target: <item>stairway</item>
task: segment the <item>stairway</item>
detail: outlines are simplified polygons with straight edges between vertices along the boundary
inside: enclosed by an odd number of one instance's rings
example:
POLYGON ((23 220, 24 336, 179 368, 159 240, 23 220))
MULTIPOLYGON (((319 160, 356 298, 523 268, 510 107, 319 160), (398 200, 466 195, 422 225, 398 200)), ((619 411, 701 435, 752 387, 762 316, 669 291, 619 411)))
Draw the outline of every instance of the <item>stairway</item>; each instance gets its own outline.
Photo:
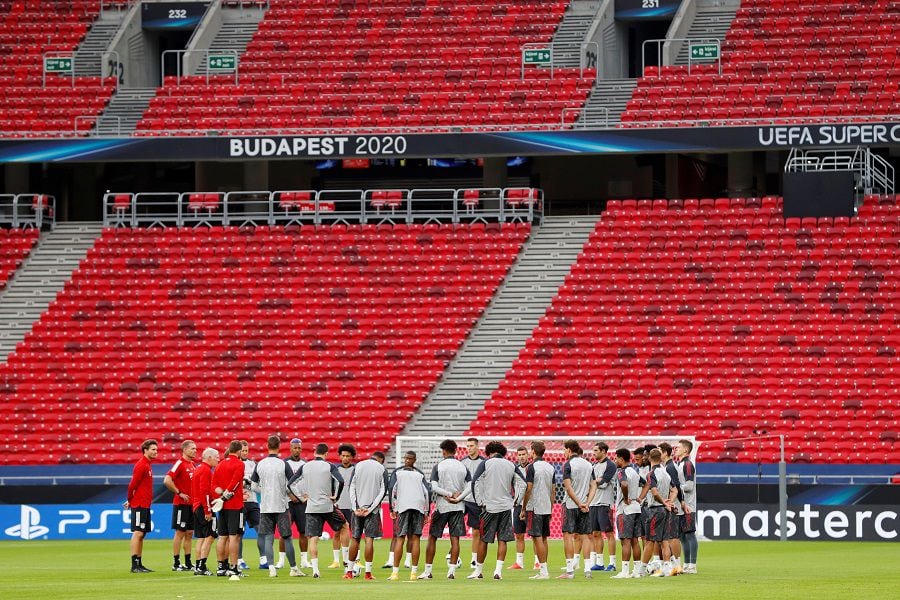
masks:
MULTIPOLYGON (((700 5, 686 37, 690 39, 718 40, 723 42, 726 34, 730 27, 739 6, 726 6, 714 5, 706 6, 700 5)), ((685 42, 680 49, 675 61, 675 65, 687 65, 689 56, 689 45, 685 42)))
POLYGON ((463 434, 494 391, 531 335, 583 248, 599 217, 545 217, 542 225, 536 229, 485 312, 436 387, 404 429, 403 435, 439 435, 451 437, 463 434))
POLYGON ((621 115, 632 96, 637 83, 637 79, 609 79, 607 80, 598 80, 588 99, 576 124, 575 128, 613 127, 619 123, 621 115))
POLYGON ((101 60, 113 60, 112 56, 102 57, 102 53, 106 52, 113 38, 119 29, 124 18, 124 11, 107 11, 100 14, 91 26, 87 34, 78 47, 74 54, 73 66, 75 77, 101 77, 101 60))
POLYGON ((39 243, 16 273, 0 297, 0 362, 5 363, 9 354, 25 336, 62 289, 102 231, 102 224, 98 222, 58 223, 53 231, 42 234, 39 243))
MULTIPOLYGON (((231 22, 228 21, 224 22, 210 45, 208 49, 212 52, 223 51, 227 54, 231 54, 231 50, 235 52, 238 58, 244 53, 249 42, 258 28, 258 22, 245 20, 231 22)), ((199 65, 196 72, 197 75, 206 75, 206 67, 208 55, 205 55, 199 65)))
POLYGON ((551 43, 553 51, 553 67, 566 67, 577 68, 581 66, 581 45, 594 18, 594 14, 574 14, 567 12, 553 36, 551 43))
POLYGON ((105 136, 127 136, 131 135, 148 107, 151 100, 158 91, 154 88, 120 88, 112 98, 102 114, 98 117, 93 134, 105 136))

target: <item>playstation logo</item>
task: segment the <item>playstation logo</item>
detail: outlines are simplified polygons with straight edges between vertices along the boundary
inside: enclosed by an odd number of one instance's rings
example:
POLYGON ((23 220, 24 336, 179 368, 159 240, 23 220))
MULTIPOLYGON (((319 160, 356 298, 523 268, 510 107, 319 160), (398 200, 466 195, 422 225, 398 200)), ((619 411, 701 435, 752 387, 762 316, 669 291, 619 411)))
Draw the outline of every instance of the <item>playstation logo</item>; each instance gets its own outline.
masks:
POLYGON ((7 536, 19 538, 23 540, 30 540, 46 536, 49 532, 49 528, 45 526, 40 525, 40 513, 36 508, 26 505, 21 505, 21 512, 20 523, 6 529, 5 533, 7 536))

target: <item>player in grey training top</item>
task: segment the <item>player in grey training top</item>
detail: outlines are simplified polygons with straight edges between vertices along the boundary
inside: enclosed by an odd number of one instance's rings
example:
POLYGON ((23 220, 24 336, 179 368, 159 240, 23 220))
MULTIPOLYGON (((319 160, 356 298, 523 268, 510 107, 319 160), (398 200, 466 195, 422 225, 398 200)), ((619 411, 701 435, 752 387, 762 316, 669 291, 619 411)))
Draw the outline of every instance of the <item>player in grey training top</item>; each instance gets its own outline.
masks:
POLYGON ((555 469, 543 459, 545 448, 544 442, 532 441, 531 446, 532 463, 526 468, 526 490, 523 497, 523 512, 520 516, 526 520, 529 534, 532 538, 540 572, 529 579, 549 579, 547 563, 548 550, 547 539, 550 534, 550 521, 552 513, 554 494, 555 469))
POLYGON ((472 481, 472 493, 474 501, 482 508, 481 523, 481 535, 476 562, 476 570, 467 578, 474 579, 483 579, 482 571, 487 552, 487 545, 494 542, 495 536, 498 541, 497 560, 493 578, 502 580, 502 571, 507 549, 507 543, 514 540, 511 516, 515 497, 524 493, 525 483, 512 462, 506 459, 507 448, 499 441, 490 441, 485 448, 488 458, 477 468, 472 481))
POLYGON ((423 473, 415 468, 416 452, 408 451, 404 457, 404 467, 395 470, 390 479, 388 494, 391 508, 392 518, 396 518, 397 538, 394 549, 394 563, 390 580, 399 580, 399 568, 403 547, 407 537, 410 537, 412 554, 410 580, 416 580, 417 576, 420 548, 420 540, 426 515, 430 505, 431 489, 423 473))
POLYGON ((672 457, 672 446, 667 442, 663 442, 658 446, 662 454, 661 463, 670 477, 671 485, 676 488, 676 500, 674 504, 672 513, 667 518, 663 545, 668 546, 668 550, 672 557, 673 574, 677 575, 682 572, 681 563, 680 518, 685 512, 684 494, 681 488, 680 474, 672 457))
MULTIPOLYGON (((470 499, 465 501, 466 524, 472 531, 472 544, 471 567, 475 567, 477 551, 480 539, 480 522, 481 512, 477 504, 470 499)), ((484 462, 485 458, 479 454, 479 442, 477 438, 468 438, 466 445, 467 455, 459 461, 466 467, 472 477, 479 466, 484 462)))
POLYGON ((594 478, 597 485, 597 491, 590 505, 590 519, 592 531, 592 539, 594 563, 591 567, 591 571, 616 571, 616 560, 615 539, 613 534, 612 509, 615 498, 615 484, 614 479, 617 469, 616 465, 608 456, 609 449, 607 444, 601 441, 594 444, 593 450, 596 461, 593 465, 594 478), (603 555, 604 551, 604 538, 608 551, 609 563, 604 567, 603 555))
POLYGON ((664 538, 666 521, 673 506, 677 491, 675 487, 671 485, 671 480, 666 470, 661 464, 662 453, 657 447, 649 452, 650 469, 646 482, 639 498, 640 501, 647 500, 649 519, 647 523, 646 542, 643 551, 642 560, 638 567, 637 577, 645 576, 647 564, 654 554, 659 554, 667 564, 669 560, 668 547, 661 544, 664 538))
POLYGON ((686 509, 681 517, 681 539, 684 555, 684 572, 688 574, 697 574, 696 564, 698 545, 696 535, 696 523, 695 519, 697 507, 696 498, 696 472, 694 464, 690 457, 693 447, 692 441, 684 439, 679 441, 674 450, 677 461, 677 466, 682 484, 686 509))
MULTIPOLYGON (((287 480, 293 475, 292 469, 279 457, 280 440, 278 436, 272 435, 267 440, 268 456, 256 464, 250 480, 256 485, 260 495, 260 519, 258 534, 261 539, 260 545, 268 566, 270 577, 277 577, 277 572, 274 560, 274 535, 277 528, 281 538, 290 541, 292 530, 288 506, 287 480)), ((291 576, 304 576, 297 567, 292 543, 286 545, 286 555, 291 568, 291 576)))
POLYGON ((628 449, 622 448, 616 451, 615 463, 618 469, 614 480, 616 496, 616 530, 621 541, 622 553, 621 572, 612 578, 630 578, 630 567, 629 563, 633 556, 636 563, 639 559, 640 553, 639 539, 641 531, 640 522, 642 518, 640 505, 638 499, 641 491, 640 478, 636 469, 630 464, 631 454, 628 449))
MULTIPOLYGON (((298 541, 301 553, 300 568, 307 568, 312 566, 308 561, 308 539, 305 533, 306 516, 305 518, 306 502, 299 502, 299 497, 289 492, 289 511, 292 522, 296 525, 298 533, 298 541)), ((302 440, 294 437, 290 442, 290 455, 284 462, 291 468, 292 476, 307 462, 301 458, 302 448, 302 440)), ((280 551, 279 560, 276 568, 283 568, 285 556, 285 540, 279 540, 280 551)))
MULTIPOLYGON (((350 444, 341 444, 338 448, 340 462, 337 466, 345 484, 337 503, 337 507, 344 516, 348 524, 351 523, 352 511, 349 495, 349 486, 354 470, 353 462, 356 456, 356 451, 354 446, 350 444)), ((342 533, 333 537, 333 562, 328 568, 338 568, 348 562, 350 535, 349 527, 342 533)))
POLYGON ((385 458, 382 452, 374 452, 370 459, 362 461, 356 465, 350 482, 348 495, 350 499, 352 513, 351 524, 351 538, 347 570, 344 577, 352 579, 358 558, 360 539, 366 534, 365 561, 365 579, 372 580, 372 564, 374 553, 374 539, 382 537, 381 503, 386 492, 385 469, 383 465, 385 458))
POLYGON ((435 495, 435 507, 432 515, 426 554, 425 572, 418 578, 431 579, 437 539, 441 538, 446 526, 449 530, 451 545, 448 579, 454 579, 460 550, 459 539, 465 532, 463 499, 469 496, 471 489, 469 483, 471 479, 469 471, 456 457, 457 445, 455 441, 448 439, 439 444, 444 458, 433 467, 430 478, 432 490, 435 495))
POLYGON ((326 522, 333 530, 338 533, 348 526, 342 513, 334 506, 344 486, 343 478, 335 466, 326 461, 328 446, 324 444, 318 444, 315 449, 315 459, 302 466, 294 475, 288 483, 289 492, 307 502, 306 513, 306 533, 309 538, 309 548, 314 578, 320 577, 317 544, 326 522))
POLYGON ((566 440, 564 444, 564 455, 567 460, 563 468, 563 485, 566 492, 564 520, 563 524, 564 546, 566 558, 566 572, 558 578, 570 579, 574 577, 574 571, 577 564, 576 553, 580 550, 585 560, 585 577, 591 578, 589 559, 591 544, 590 536, 591 531, 589 506, 596 492, 596 485, 592 465, 581 456, 582 450, 579 443, 574 440, 566 440))
MULTIPOLYGON (((522 503, 524 494, 524 488, 522 493, 514 498, 514 507, 512 515, 512 521, 515 538, 516 548, 516 561, 506 569, 520 570, 524 568, 525 544, 525 535, 527 532, 527 522, 520 516, 524 511, 522 503)), ((529 449, 524 446, 519 446, 516 450, 516 469, 520 477, 525 480, 526 474, 526 470, 530 463, 531 459, 529 449)))

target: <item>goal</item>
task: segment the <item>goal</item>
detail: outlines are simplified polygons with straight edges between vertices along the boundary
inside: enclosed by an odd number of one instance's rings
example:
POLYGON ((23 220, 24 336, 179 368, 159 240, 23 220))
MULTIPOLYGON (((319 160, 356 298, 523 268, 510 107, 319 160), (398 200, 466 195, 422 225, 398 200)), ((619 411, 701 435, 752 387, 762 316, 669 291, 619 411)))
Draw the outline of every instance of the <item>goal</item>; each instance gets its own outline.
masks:
MULTIPOLYGON (((517 448, 522 447, 530 448, 530 442, 537 440, 544 442, 546 448, 544 459, 556 469, 555 490, 555 502, 551 519, 551 537, 557 538, 561 537, 562 518, 562 504, 566 495, 562 485, 562 469, 565 462, 563 445, 566 440, 572 439, 578 441, 585 452, 585 458, 593 462, 592 448, 597 441, 604 441, 609 447, 611 453, 620 448, 634 449, 649 444, 657 445, 665 440, 674 445, 679 439, 687 439, 693 443, 692 458, 695 460, 699 444, 693 436, 679 436, 675 438, 660 436, 625 437, 619 438, 570 436, 566 437, 490 437, 484 436, 479 438, 479 445, 482 455, 486 442, 495 440, 502 442, 507 449, 507 456, 512 462, 516 460, 517 448)), ((466 446, 467 437, 413 436, 398 436, 394 447, 395 467, 402 467, 402 457, 408 451, 413 450, 417 455, 416 467, 428 477, 434 465, 442 459, 442 453, 439 446, 444 439, 453 439, 458 445, 457 457, 462 458, 467 455, 466 446)))

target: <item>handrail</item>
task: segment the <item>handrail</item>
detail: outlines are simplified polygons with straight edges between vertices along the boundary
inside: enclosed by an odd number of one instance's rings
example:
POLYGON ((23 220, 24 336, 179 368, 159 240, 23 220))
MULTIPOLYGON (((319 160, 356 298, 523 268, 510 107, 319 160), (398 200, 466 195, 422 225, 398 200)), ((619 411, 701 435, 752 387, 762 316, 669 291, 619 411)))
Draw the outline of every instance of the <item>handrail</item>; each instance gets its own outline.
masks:
POLYGON ((325 223, 412 223, 418 220, 459 223, 491 220, 501 222, 533 222, 542 218, 544 206, 544 193, 540 188, 505 188, 435 189, 418 189, 296 190, 211 192, 176 192, 136 193, 107 191, 102 198, 104 227, 154 227, 274 225, 321 225, 325 223))
POLYGON ((711 62, 691 58, 690 53, 690 48, 698 44, 714 44, 717 49, 717 57, 715 61, 718 65, 718 71, 720 76, 722 73, 722 62, 721 41, 717 38, 662 38, 660 39, 649 39, 642 42, 641 52, 642 64, 641 75, 643 76, 646 71, 646 49, 648 44, 654 44, 657 49, 657 66, 671 66, 662 64, 668 61, 663 52, 663 46, 671 42, 688 42, 689 49, 688 66, 688 74, 691 74, 692 62, 711 62))
POLYGON ((235 57, 234 69, 233 71, 235 84, 239 83, 239 56, 237 51, 232 49, 210 50, 212 49, 200 49, 182 50, 166 50, 161 53, 161 72, 160 76, 161 80, 160 87, 166 87, 165 63, 166 55, 175 55, 178 57, 176 63, 176 85, 180 85, 181 78, 191 76, 187 74, 183 74, 183 60, 185 56, 195 53, 201 53, 206 55, 205 74, 207 84, 209 83, 210 69, 209 58, 210 54, 229 54, 235 57))
POLYGON ((113 115, 93 114, 95 115, 80 115, 75 117, 74 126, 74 132, 77 136, 80 132, 79 127, 78 128, 79 123, 93 120, 94 123, 93 132, 89 131, 87 132, 89 136, 99 136, 99 126, 106 120, 114 120, 116 125, 116 136, 121 138, 121 116, 113 115))
MULTIPOLYGON (((68 71, 71 81, 71 86, 75 87, 75 78, 76 62, 78 58, 94 56, 100 57, 100 71, 98 75, 101 80, 113 75, 103 73, 106 65, 105 58, 108 56, 114 56, 116 65, 120 65, 120 56, 117 51, 109 50, 98 52, 93 52, 69 50, 70 51, 47 51, 42 54, 42 88, 46 88, 47 77, 46 62, 46 58, 70 58, 72 62, 70 71, 68 71)), ((115 79, 115 85, 117 91, 119 88, 119 78, 116 74, 115 79)))
POLYGON ((51 230, 56 226, 56 199, 54 195, 34 193, 23 193, 14 195, 10 194, 3 196, 11 199, 11 214, 8 219, 2 218, 0 222, 8 223, 14 228, 35 228, 41 230, 48 218, 51 230))

